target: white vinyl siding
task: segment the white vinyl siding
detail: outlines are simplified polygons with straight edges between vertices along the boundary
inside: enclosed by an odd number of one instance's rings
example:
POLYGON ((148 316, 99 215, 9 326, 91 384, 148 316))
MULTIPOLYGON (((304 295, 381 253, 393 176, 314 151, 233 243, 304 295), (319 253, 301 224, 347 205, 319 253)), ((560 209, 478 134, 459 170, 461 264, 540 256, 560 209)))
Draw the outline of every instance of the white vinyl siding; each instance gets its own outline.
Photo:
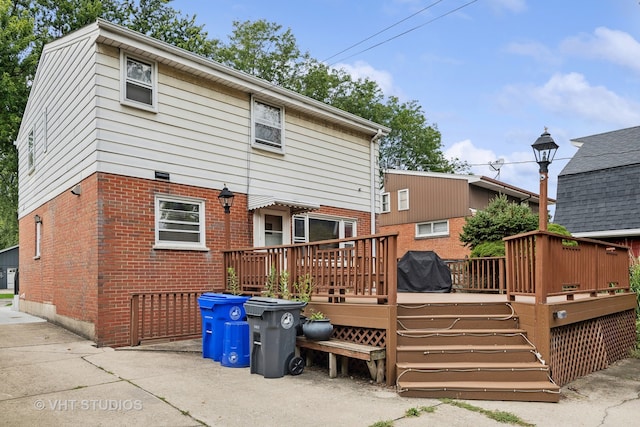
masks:
POLYGON ((257 148, 267 149, 279 153, 284 153, 284 109, 281 107, 277 107, 252 98, 252 129, 252 145, 257 148))
POLYGON ((442 221, 438 221, 419 223, 416 224, 416 238, 427 237, 449 236, 449 225, 447 220, 442 221))
POLYGON ((404 210, 408 210, 409 208, 409 190, 407 189, 401 189, 403 190, 398 190, 397 195, 398 193, 398 209, 399 211, 404 210))
POLYGON ((179 249, 206 249, 205 222, 204 201, 200 200, 170 196, 164 196, 160 195, 155 197, 155 224, 156 248, 179 249))
MULTIPOLYGON (((372 190, 379 188, 378 170, 371 171, 371 159, 378 159, 377 144, 371 144, 371 134, 348 129, 324 116, 314 116, 287 105, 283 126, 286 131, 286 156, 267 150, 251 150, 251 98, 246 92, 224 86, 207 76, 205 65, 190 63, 187 59, 171 58, 183 62, 175 67, 166 65, 155 56, 158 113, 150 114, 142 108, 130 108, 121 102, 122 90, 121 51, 115 47, 101 44, 79 31, 76 39, 66 37, 45 47, 22 125, 20 139, 20 198, 19 215, 23 216, 77 183, 79 177, 87 177, 97 172, 154 180, 156 170, 170 172, 170 183, 220 189, 226 183, 234 193, 262 196, 278 196, 284 199, 308 201, 319 205, 370 212, 372 190), (47 107, 48 141, 47 159, 39 158, 36 173, 28 177, 26 141, 29 129, 40 124, 44 107, 47 107)), ((133 52, 147 52, 146 45, 131 40, 133 52)), ((279 104, 269 98, 270 106, 279 104)), ((35 135, 42 135, 38 126, 35 135)))
POLYGON ((157 64, 152 61, 139 59, 122 52, 121 56, 122 78, 122 83, 121 87, 122 95, 122 101, 124 104, 153 111, 156 111, 157 105, 157 64))

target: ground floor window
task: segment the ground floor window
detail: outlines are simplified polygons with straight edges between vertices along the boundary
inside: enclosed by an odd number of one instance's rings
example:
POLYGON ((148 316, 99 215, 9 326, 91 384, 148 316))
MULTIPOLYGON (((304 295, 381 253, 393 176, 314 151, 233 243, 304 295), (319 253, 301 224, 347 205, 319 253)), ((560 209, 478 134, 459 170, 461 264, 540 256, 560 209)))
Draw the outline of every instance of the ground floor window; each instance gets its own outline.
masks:
MULTIPOLYGON (((346 238, 355 237, 356 233, 356 220, 352 219, 331 217, 327 216, 297 215, 294 218, 294 243, 305 243, 326 240, 341 239, 346 238)), ((339 246, 336 244, 328 246, 337 247, 339 246)))
POLYGON ((448 236, 449 232, 449 225, 447 220, 442 221, 438 221, 419 223, 416 224, 416 238, 427 237, 448 236))
POLYGON ((178 249, 189 249, 193 248, 198 249, 205 248, 205 226, 204 201, 196 199, 184 198, 172 196, 164 196, 158 195, 155 199, 155 214, 156 246, 166 246, 178 249))

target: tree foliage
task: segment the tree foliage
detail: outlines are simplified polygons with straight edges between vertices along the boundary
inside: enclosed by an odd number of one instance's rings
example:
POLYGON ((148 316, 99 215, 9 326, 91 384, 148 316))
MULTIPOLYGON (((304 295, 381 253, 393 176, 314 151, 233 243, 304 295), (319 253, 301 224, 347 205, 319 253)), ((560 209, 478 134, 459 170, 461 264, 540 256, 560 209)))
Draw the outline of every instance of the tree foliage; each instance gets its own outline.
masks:
POLYGON ((532 212, 528 204, 522 203, 509 202, 506 195, 497 195, 489 204, 485 210, 477 211, 475 215, 467 218, 460 235, 460 241, 472 249, 485 242, 493 242, 500 241, 505 237, 525 232, 536 230, 538 226, 538 216, 532 212))

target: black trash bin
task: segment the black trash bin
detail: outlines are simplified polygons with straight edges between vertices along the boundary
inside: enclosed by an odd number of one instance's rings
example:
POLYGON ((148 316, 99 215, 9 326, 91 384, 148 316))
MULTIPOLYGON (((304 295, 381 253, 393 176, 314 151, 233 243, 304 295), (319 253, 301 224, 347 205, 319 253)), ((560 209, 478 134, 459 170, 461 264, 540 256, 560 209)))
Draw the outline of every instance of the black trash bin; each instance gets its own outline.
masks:
POLYGON ((302 358, 295 356, 297 329, 300 319, 300 310, 305 307, 306 303, 274 298, 254 297, 247 301, 244 305, 251 337, 250 372, 260 374, 267 378, 279 378, 287 374, 298 375, 304 370, 304 362, 302 358))

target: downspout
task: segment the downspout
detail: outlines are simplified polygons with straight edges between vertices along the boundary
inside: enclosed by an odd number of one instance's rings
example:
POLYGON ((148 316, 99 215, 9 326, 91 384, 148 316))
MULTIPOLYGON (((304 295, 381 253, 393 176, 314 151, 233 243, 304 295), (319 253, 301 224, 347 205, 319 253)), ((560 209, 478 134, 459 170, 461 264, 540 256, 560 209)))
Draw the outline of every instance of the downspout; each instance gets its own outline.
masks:
POLYGON ((371 219, 370 218, 371 225, 371 235, 374 235, 376 232, 376 218, 375 207, 376 195, 377 189, 375 185, 376 179, 376 162, 375 153, 374 146, 377 141, 383 134, 382 130, 378 129, 376 134, 372 137, 371 141, 370 150, 370 171, 371 169, 370 186, 371 191, 370 198, 370 205, 371 213, 370 211, 371 219))

